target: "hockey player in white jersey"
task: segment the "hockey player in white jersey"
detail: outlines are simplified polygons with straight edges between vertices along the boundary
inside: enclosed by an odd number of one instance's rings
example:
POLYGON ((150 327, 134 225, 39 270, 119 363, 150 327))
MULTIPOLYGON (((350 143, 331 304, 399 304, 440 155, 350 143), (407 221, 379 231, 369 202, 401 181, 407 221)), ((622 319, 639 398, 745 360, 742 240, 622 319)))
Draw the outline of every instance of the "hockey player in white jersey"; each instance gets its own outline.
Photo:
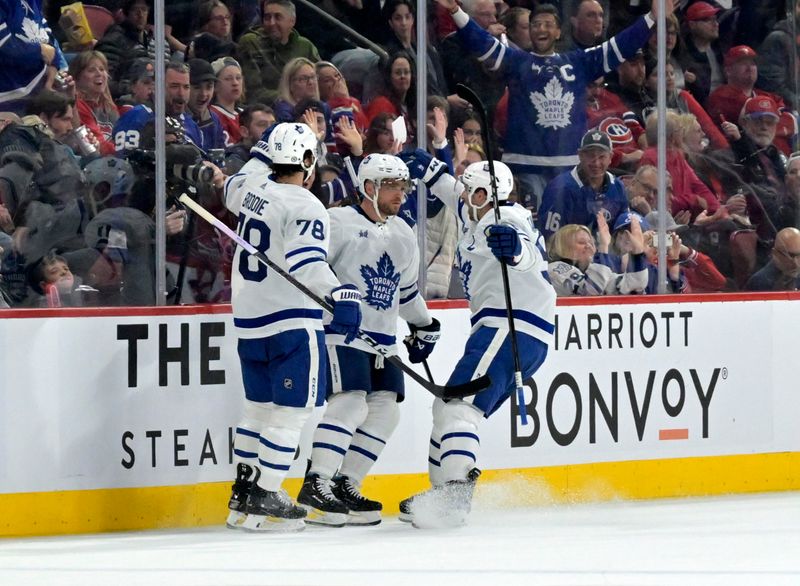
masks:
POLYGON ((472 329, 464 351, 447 384, 461 384, 488 373, 492 382, 490 387, 471 397, 446 401, 436 398, 433 407, 433 423, 429 451, 430 490, 402 501, 400 518, 421 527, 459 525, 467 520, 474 487, 480 472, 477 467, 480 423, 499 409, 515 389, 514 360, 509 331, 500 259, 507 264, 522 377, 531 377, 544 362, 554 329, 555 292, 546 277, 547 265, 543 238, 535 228, 529 212, 520 205, 507 201, 515 182, 506 164, 494 162, 501 222, 495 223, 491 199, 491 179, 487 161, 470 164, 458 180, 447 173, 445 164, 419 149, 406 158, 412 177, 422 179, 434 195, 442 200, 458 216, 460 235, 457 252, 457 261, 465 293, 469 301, 472 329))
MULTIPOLYGON (((253 530, 302 530, 307 510, 296 505, 280 487, 295 456, 303 426, 315 406, 322 405, 326 392, 326 359, 322 309, 239 245, 233 257, 232 284, 232 305, 245 393, 243 416, 236 428, 234 452, 238 472, 229 504, 228 526, 253 530)), ((253 159, 226 181, 224 195, 226 208, 238 216, 238 234, 318 295, 332 300, 334 316, 328 327, 343 336, 345 344, 356 338, 360 322, 360 297, 356 286, 340 284, 327 263, 329 236, 329 216, 320 202, 305 187, 313 177, 317 140, 312 130, 304 124, 288 123, 276 126, 265 144, 262 140, 252 149, 253 159)))
MULTIPOLYGON (((362 330, 388 350, 396 353, 397 313, 409 323, 412 333, 407 342, 411 362, 421 362, 430 354, 439 336, 439 322, 432 318, 417 288, 419 256, 415 235, 406 222, 396 216, 410 187, 408 168, 401 159, 390 155, 374 154, 363 159, 358 170, 358 181, 362 199, 358 205, 330 209, 331 237, 328 260, 339 279, 357 285, 362 296, 362 330)), ((329 362, 328 406, 314 434, 310 467, 297 501, 312 508, 306 522, 332 526, 379 524, 382 504, 361 495, 362 482, 379 456, 398 423, 400 402, 404 396, 403 373, 363 341, 357 340, 347 346, 341 334, 328 330, 326 338, 329 362), (338 499, 340 507, 332 506, 324 496, 331 493, 338 499)))

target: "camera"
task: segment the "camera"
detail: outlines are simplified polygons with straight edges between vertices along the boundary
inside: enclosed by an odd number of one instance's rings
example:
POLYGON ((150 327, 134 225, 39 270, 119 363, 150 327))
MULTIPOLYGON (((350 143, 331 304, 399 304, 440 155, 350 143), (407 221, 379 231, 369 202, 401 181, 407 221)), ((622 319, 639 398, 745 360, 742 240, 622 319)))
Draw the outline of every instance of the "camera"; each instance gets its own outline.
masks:
MULTIPOLYGON (((202 163, 200 151, 194 145, 186 145, 170 144, 165 147, 166 161, 166 172, 168 180, 185 182, 194 185, 210 184, 213 179, 215 170, 202 163)), ((154 150, 137 149, 130 152, 127 160, 132 164, 150 173, 154 172, 156 155, 154 150)))
MULTIPOLYGON (((673 236, 670 232, 666 235, 665 244, 666 248, 671 248, 673 244, 673 236)), ((659 247, 659 235, 656 233, 653 234, 652 247, 659 247)))

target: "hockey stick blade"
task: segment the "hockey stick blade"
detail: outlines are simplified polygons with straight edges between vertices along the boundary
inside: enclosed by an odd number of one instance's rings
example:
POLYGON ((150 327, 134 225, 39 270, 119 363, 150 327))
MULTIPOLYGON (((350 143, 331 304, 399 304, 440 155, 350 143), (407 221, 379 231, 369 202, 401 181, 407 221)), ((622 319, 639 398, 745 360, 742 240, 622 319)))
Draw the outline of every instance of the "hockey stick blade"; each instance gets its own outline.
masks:
MULTIPOLYGON (((358 337, 373 348, 380 355, 404 372, 426 390, 437 397, 445 399, 459 398, 476 394, 489 386, 491 382, 488 376, 484 376, 464 384, 449 386, 436 385, 426 379, 401 360, 397 355, 389 354, 387 350, 363 331, 359 331, 358 337)), ((245 249, 253 256, 280 275, 291 284, 329 313, 333 312, 333 306, 325 300, 321 298, 261 252, 187 195, 183 193, 178 200, 191 209, 201 217, 245 249)))

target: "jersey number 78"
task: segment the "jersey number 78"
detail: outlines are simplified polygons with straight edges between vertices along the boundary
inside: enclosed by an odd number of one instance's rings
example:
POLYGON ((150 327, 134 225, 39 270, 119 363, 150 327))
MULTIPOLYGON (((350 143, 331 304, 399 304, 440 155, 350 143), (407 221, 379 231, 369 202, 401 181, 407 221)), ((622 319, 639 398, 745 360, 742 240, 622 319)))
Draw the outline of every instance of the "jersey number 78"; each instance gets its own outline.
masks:
MULTIPOLYGON (((260 252, 266 254, 270 244, 270 230, 266 223, 256 218, 247 218, 244 213, 239 213, 238 234, 260 252)), ((246 250, 242 249, 239 259, 239 264, 238 269, 243 278, 250 281, 259 282, 263 280, 267 277, 268 267, 254 258, 246 250)))

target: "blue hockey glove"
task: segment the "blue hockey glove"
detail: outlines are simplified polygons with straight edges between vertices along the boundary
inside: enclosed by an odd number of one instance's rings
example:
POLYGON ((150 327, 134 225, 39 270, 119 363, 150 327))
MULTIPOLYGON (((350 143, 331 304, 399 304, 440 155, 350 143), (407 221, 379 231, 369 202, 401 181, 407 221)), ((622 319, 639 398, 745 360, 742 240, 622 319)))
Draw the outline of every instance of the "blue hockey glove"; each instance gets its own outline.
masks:
POLYGON ((512 227, 503 224, 489 226, 486 230, 487 243, 492 252, 499 260, 507 262, 509 264, 516 264, 515 257, 518 257, 522 251, 521 243, 517 231, 512 227))
POLYGON ((353 285, 342 285, 331 291, 331 298, 333 301, 333 318, 329 326, 332 331, 338 334, 345 336, 344 342, 349 345, 358 335, 361 318, 361 295, 357 288, 353 285))
POLYGON ((419 327, 409 323, 410 335, 404 339, 404 343, 408 349, 409 359, 411 363, 419 363, 428 358, 440 336, 440 322, 436 319, 432 317, 432 322, 429 326, 419 327))
POLYGON ((407 165, 411 178, 422 180, 427 187, 434 185, 442 175, 448 171, 447 165, 443 162, 435 158, 425 150, 421 149, 417 149, 412 152, 403 152, 398 155, 407 165))

